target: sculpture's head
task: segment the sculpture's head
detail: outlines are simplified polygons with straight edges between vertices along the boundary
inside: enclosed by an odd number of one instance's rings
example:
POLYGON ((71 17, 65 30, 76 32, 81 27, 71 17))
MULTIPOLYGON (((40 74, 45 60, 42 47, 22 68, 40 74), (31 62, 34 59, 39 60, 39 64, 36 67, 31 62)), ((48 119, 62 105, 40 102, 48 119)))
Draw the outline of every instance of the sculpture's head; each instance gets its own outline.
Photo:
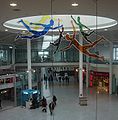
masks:
POLYGON ((64 32, 64 27, 62 27, 62 32, 64 32))
POLYGON ((54 22, 51 18, 50 23, 50 25, 53 26, 54 24, 54 22))
POLYGON ((70 36, 70 34, 68 32, 65 37, 66 37, 66 40, 71 41, 70 36))
POLYGON ((78 16, 77 20, 80 21, 80 17, 78 16))

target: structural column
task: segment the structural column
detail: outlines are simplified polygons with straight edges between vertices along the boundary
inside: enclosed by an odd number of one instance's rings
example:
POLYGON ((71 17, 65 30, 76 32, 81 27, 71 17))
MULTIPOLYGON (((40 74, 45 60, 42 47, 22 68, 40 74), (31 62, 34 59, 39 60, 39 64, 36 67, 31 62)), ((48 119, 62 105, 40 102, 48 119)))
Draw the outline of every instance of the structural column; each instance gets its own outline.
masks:
POLYGON ((113 43, 110 43, 110 59, 109 63, 110 61, 109 66, 109 94, 112 94, 112 71, 113 71, 112 67, 113 55, 113 43))
POLYGON ((14 89, 14 106, 17 106, 17 102, 16 93, 16 76, 13 77, 14 89))
POLYGON ((40 90, 41 94, 42 98, 44 95, 44 74, 46 74, 46 72, 45 67, 41 67, 41 92, 40 90))
MULTIPOLYGON (((15 74, 13 78, 14 88, 14 106, 17 106, 17 99, 16 96, 17 98, 16 92, 16 88, 17 90, 16 85, 16 76, 15 74)), ((14 72, 15 70, 15 46, 13 46, 12 51, 12 65, 14 72)))
POLYGON ((27 39, 27 60, 28 74, 28 88, 31 89, 32 89, 32 79, 31 66, 31 40, 29 39, 27 39))
POLYGON ((89 57, 87 55, 86 60, 86 88, 88 88, 89 84, 89 57))
MULTIPOLYGON (((82 72, 83 68, 83 53, 81 52, 79 52, 79 97, 83 97, 83 70, 82 72)), ((82 46, 83 43, 83 39, 81 34, 79 34, 79 41, 82 46)))
POLYGON ((46 72, 45 67, 41 67, 41 79, 43 82, 44 78, 44 74, 46 74, 46 72))
POLYGON ((12 62, 13 68, 15 71, 15 46, 13 46, 12 51, 12 62))

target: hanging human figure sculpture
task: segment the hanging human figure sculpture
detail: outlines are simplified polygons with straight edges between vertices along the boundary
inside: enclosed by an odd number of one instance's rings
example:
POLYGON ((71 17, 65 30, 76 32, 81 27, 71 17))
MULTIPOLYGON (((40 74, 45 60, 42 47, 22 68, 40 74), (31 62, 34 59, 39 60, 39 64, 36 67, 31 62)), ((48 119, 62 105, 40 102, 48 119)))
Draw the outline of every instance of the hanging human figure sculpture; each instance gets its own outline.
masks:
POLYGON ((73 21, 71 21, 71 22, 73 29, 73 34, 71 35, 67 33, 65 37, 67 41, 70 41, 69 45, 66 47, 60 50, 63 51, 64 51, 68 49, 73 45, 76 49, 80 51, 84 54, 94 58, 96 58, 100 60, 104 60, 104 57, 102 56, 96 55, 98 54, 91 53, 87 50, 96 46, 94 45, 96 45, 103 40, 105 40, 105 38, 103 36, 93 42, 89 44, 83 45, 80 44, 76 38, 76 31, 75 27, 73 23, 73 21))
POLYGON ((78 25, 81 33, 87 42, 92 43, 87 37, 91 35, 94 31, 91 31, 90 28, 89 28, 80 22, 80 17, 78 15, 77 21, 74 19, 72 15, 71 16, 71 17, 75 23, 76 24, 78 25), (85 29, 89 30, 88 34, 87 32, 84 32, 83 28, 87 28, 85 29))
MULTIPOLYGON (((56 50, 54 51, 54 55, 56 53, 59 48, 59 46, 61 42, 62 38, 64 38, 63 31, 64 33, 64 28, 63 26, 61 32, 59 28, 59 37, 57 42, 49 43, 52 44, 54 46, 56 46, 56 50)), ((59 20, 58 19, 58 21, 59 21, 59 20)), ((58 25, 59 27, 59 24, 58 25)))
POLYGON ((16 38, 16 39, 21 38, 28 38, 29 39, 38 38, 42 36, 47 34, 50 29, 53 30, 63 27, 63 25, 58 26, 53 28, 52 26, 54 25, 54 21, 51 19, 49 23, 50 24, 33 23, 30 23, 30 25, 39 25, 44 27, 45 28, 41 31, 32 30, 21 18, 20 22, 19 20, 18 23, 22 23, 28 31, 29 32, 33 35, 29 36, 19 36, 19 34, 16 38))
MULTIPOLYGON (((43 24, 47 22, 47 20, 51 18, 50 15, 44 15, 46 16, 42 16, 40 20, 37 22, 43 24)), ((43 26, 33 26, 32 29, 37 30, 38 30, 43 26)), ((25 23, 26 24, 29 26, 30 24, 31 23, 27 20, 23 20, 25 23)))

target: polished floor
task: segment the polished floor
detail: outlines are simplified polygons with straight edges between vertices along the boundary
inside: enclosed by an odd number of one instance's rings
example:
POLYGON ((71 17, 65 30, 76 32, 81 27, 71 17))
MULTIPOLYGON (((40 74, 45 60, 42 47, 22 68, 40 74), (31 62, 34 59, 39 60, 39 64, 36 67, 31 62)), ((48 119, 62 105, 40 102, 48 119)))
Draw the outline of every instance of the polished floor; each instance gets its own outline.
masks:
POLYGON ((9 100, 2 100, 2 109, 0 109, 0 112, 3 111, 10 109, 14 107, 14 102, 9 100))
POLYGON ((45 113, 41 111, 41 108, 33 109, 31 110, 27 108, 16 107, 11 109, 0 112, 0 120, 118 120, 118 96, 116 95, 108 96, 110 95, 104 94, 96 94, 96 93, 95 89, 93 89, 89 88, 85 93, 87 94, 88 101, 88 105, 86 106, 81 106, 79 105, 78 90, 78 84, 76 81, 75 83, 72 77, 69 84, 69 85, 65 83, 59 84, 58 82, 54 83, 54 85, 51 84, 50 87, 44 82, 42 84, 46 85, 42 87, 42 90, 44 94, 48 101, 48 103, 50 102, 52 98, 51 96, 52 94, 56 95, 58 99, 57 104, 57 105, 52 116, 50 115, 49 110, 45 113))

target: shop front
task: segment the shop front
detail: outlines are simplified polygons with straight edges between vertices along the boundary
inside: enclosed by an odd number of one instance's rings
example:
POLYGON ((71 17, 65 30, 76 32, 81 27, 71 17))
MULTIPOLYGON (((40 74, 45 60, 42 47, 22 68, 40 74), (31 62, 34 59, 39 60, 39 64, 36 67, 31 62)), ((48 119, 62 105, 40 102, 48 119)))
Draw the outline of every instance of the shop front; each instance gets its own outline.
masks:
POLYGON ((96 85, 97 89, 97 93, 109 93, 109 73, 107 72, 102 72, 92 71, 90 72, 89 85, 91 87, 95 87, 96 85))

